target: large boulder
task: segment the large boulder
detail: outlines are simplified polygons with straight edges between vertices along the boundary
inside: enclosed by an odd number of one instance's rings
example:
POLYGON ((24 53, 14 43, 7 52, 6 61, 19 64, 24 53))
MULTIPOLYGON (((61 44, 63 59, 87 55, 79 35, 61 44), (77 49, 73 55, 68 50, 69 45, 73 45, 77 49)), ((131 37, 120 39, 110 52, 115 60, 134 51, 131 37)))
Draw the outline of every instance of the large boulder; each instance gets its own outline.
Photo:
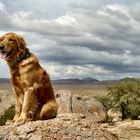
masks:
POLYGON ((23 125, 19 126, 10 125, 0 126, 0 139, 3 140, 118 140, 118 139, 115 135, 110 132, 109 132, 106 130, 102 130, 99 125, 95 123, 91 123, 90 121, 86 119, 84 115, 76 114, 70 113, 72 114, 61 114, 59 115, 54 119, 43 121, 39 121, 29 122, 23 125))
POLYGON ((85 115, 86 115, 86 117, 90 120, 91 120, 95 122, 101 122, 105 121, 106 117, 106 110, 102 103, 100 101, 96 100, 94 96, 83 96, 75 95, 74 97, 73 95, 72 102, 72 109, 73 113, 81 113, 85 115))
POLYGON ((106 115, 106 110, 102 103, 99 101, 94 98, 96 97, 89 95, 91 96, 74 95, 68 90, 60 90, 56 92, 56 97, 58 104, 58 114, 65 113, 80 113, 85 115, 88 119, 93 121, 96 122, 101 122, 105 121, 107 114, 106 115))
POLYGON ((56 97, 58 105, 58 114, 60 114, 63 113, 61 114, 66 113, 71 113, 71 111, 72 113, 71 108, 72 95, 71 92, 68 90, 58 90, 56 94, 56 97))

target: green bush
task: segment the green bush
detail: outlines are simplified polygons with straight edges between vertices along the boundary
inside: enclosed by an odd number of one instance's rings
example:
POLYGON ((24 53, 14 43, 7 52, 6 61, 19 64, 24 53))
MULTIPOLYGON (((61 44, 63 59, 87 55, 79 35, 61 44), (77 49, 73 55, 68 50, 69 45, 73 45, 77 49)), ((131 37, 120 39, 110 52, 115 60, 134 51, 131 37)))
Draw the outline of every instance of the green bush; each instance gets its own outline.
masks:
POLYGON ((109 97, 107 96, 97 96, 96 99, 100 101, 104 106, 106 108, 106 112, 107 111, 112 108, 112 103, 109 97))
POLYGON ((15 110, 13 105, 12 107, 11 107, 5 111, 4 116, 3 114, 0 118, 0 125, 4 125, 5 124, 7 120, 12 120, 15 114, 15 110))
POLYGON ((133 119, 137 119, 140 114, 140 81, 135 79, 130 78, 126 78, 128 79, 122 80, 116 84, 112 86, 108 87, 108 98, 110 98, 112 103, 112 109, 116 110, 116 111, 118 110, 122 112, 122 119, 126 119, 129 118, 133 119))

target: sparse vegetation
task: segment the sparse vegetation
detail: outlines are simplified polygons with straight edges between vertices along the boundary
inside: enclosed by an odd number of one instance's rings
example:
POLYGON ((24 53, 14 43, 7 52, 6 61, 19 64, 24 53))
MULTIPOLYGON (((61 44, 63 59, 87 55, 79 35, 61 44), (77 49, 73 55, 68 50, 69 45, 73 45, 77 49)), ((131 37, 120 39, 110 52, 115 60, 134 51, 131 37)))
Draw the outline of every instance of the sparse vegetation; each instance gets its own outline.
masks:
POLYGON ((108 96, 97 96, 96 99, 98 100, 103 104, 107 111, 112 108, 112 102, 108 96))
POLYGON ((5 111, 4 115, 0 117, 0 125, 4 125, 5 124, 7 120, 12 120, 14 116, 15 112, 14 106, 11 107, 5 111))
POLYGON ((122 119, 126 119, 129 118, 133 119, 137 119, 140 114, 140 81, 135 79, 130 78, 126 78, 128 79, 123 80, 116 84, 112 86, 108 87, 108 95, 107 95, 110 100, 111 100, 112 104, 112 109, 116 110, 116 111, 118 110, 122 112, 122 119))
MULTIPOLYGON (((108 87, 106 91, 105 86, 97 85, 81 85, 77 87, 77 85, 72 85, 74 86, 68 85, 62 85, 56 86, 55 84, 54 88, 55 92, 58 90, 63 89, 71 90, 72 94, 83 95, 92 95, 96 97, 96 99, 97 99, 102 102, 105 107, 107 111, 112 108, 115 111, 121 111, 122 113, 122 119, 130 118, 135 119, 137 119, 140 114, 140 81, 135 79, 130 78, 126 78, 117 83, 108 87)), ((0 125, 3 125, 9 118, 10 120, 13 118, 14 114, 14 107, 12 107, 7 110, 6 110, 4 115, 0 117, 0 125)), ((107 122, 111 122, 112 118, 107 118, 107 122)))

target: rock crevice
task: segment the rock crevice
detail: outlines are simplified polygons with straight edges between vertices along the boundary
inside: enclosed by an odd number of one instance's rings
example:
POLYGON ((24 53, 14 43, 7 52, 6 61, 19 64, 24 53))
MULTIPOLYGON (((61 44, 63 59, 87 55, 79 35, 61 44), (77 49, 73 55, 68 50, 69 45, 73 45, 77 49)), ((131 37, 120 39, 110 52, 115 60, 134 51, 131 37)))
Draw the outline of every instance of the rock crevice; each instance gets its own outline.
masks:
POLYGON ((88 119, 93 121, 96 122, 104 122, 106 119, 107 113, 106 115, 106 110, 102 103, 100 101, 96 100, 94 96, 88 96, 76 95, 72 94, 70 90, 58 90, 56 94, 56 99, 58 103, 58 114, 65 113, 80 113, 85 115, 88 119))

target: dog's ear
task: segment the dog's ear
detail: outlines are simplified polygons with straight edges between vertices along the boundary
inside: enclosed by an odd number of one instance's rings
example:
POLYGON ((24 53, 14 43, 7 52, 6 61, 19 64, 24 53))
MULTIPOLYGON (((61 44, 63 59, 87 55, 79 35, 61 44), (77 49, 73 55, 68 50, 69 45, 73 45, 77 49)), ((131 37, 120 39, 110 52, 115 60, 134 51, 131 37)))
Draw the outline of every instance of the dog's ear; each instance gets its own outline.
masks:
POLYGON ((26 50, 24 49, 28 50, 26 47, 26 43, 24 39, 22 39, 24 38, 18 35, 16 39, 16 41, 18 45, 19 50, 26 50))

